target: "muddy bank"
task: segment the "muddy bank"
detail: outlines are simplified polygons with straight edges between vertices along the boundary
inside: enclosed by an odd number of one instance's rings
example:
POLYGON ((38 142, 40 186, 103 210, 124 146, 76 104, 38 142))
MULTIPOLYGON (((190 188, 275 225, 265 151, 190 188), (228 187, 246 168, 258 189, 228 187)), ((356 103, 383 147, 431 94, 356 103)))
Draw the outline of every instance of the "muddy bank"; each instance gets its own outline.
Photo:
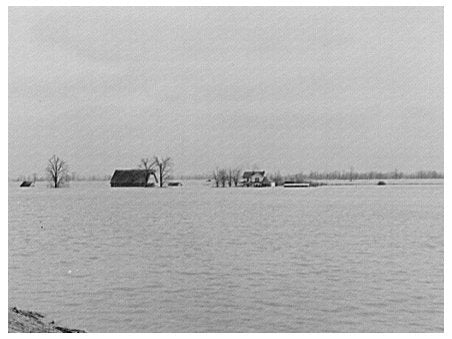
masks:
POLYGON ((76 329, 71 329, 63 327, 56 325, 53 321, 49 322, 44 321, 44 315, 39 313, 35 312, 20 310, 15 307, 9 307, 8 312, 8 332, 13 333, 17 332, 22 333, 85 333, 85 331, 76 329))

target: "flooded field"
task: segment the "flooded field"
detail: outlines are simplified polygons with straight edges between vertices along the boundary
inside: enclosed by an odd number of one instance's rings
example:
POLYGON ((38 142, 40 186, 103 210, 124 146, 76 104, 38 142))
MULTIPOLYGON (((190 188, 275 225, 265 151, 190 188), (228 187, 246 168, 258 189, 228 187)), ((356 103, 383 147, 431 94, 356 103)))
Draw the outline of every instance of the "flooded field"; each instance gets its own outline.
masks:
POLYGON ((39 182, 35 188, 20 189, 17 182, 9 185, 9 305, 40 312, 64 326, 95 332, 197 332, 201 331, 228 332, 291 332, 322 332, 326 331, 365 332, 443 332, 443 184, 433 181, 431 185, 343 186, 326 186, 308 189, 252 188, 213 189, 204 181, 191 181, 180 187, 162 189, 150 188, 110 189, 108 182, 72 183, 69 188, 54 190, 39 182))

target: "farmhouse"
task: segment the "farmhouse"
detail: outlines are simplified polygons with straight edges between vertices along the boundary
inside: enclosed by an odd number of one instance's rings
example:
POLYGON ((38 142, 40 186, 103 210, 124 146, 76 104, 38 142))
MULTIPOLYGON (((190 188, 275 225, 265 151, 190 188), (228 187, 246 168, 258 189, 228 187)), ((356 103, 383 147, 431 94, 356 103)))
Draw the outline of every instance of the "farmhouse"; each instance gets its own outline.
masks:
POLYGON ((242 176, 243 178, 242 182, 244 186, 251 187, 259 187, 266 186, 270 185, 268 180, 265 176, 265 171, 245 171, 242 176))
POLYGON ((110 182, 111 187, 149 187, 154 185, 154 183, 148 183, 152 173, 152 175, 156 183, 158 183, 156 176, 154 171, 150 170, 138 169, 129 169, 125 170, 115 170, 110 182))

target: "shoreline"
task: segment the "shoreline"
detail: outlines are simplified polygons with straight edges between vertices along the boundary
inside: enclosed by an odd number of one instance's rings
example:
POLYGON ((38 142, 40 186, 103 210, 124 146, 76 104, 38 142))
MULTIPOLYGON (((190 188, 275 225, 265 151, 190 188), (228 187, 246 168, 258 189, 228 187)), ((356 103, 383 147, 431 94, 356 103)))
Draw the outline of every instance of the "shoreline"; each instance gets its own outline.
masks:
POLYGON ((60 326, 54 323, 54 321, 46 322, 44 320, 45 316, 37 312, 27 311, 18 309, 15 307, 8 307, 8 333, 86 333, 86 331, 77 329, 72 329, 60 326))

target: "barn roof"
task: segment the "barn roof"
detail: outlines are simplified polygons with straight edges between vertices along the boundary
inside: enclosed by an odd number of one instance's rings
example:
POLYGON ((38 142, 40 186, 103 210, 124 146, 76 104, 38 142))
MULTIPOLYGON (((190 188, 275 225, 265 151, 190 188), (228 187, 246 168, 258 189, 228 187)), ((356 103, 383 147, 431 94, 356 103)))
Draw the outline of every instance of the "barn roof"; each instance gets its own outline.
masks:
POLYGON ((153 174, 153 171, 141 169, 129 169, 125 170, 115 170, 110 182, 112 186, 145 186, 148 182, 150 175, 153 174))

